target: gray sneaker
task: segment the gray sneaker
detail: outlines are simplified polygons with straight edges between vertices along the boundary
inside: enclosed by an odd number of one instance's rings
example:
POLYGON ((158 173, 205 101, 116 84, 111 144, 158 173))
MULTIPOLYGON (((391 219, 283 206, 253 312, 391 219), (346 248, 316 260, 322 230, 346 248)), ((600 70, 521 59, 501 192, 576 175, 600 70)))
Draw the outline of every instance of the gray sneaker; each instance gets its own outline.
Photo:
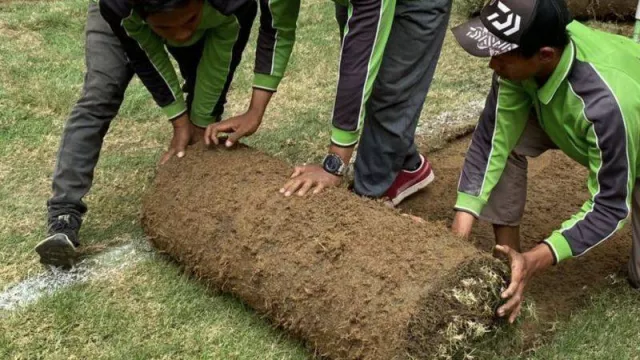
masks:
POLYGON ((72 215, 61 215, 49 221, 48 236, 35 247, 35 251, 39 254, 41 263, 43 264, 66 268, 74 267, 79 255, 76 249, 79 245, 78 238, 78 232, 82 221, 72 215))

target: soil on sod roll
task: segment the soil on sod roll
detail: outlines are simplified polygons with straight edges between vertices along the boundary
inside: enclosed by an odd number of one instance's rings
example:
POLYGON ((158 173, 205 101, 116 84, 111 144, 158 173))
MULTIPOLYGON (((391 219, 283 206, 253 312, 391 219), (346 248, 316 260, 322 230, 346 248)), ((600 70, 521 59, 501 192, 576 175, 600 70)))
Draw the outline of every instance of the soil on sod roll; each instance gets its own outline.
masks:
POLYGON ((467 344, 492 330, 499 289, 504 286, 505 266, 469 244, 451 236, 444 222, 419 223, 380 203, 355 196, 345 189, 333 189, 307 199, 284 197, 277 192, 291 172, 290 167, 278 160, 249 148, 206 150, 201 145, 189 151, 188 156, 160 167, 152 188, 145 200, 142 220, 145 231, 154 245, 174 258, 196 277, 219 289, 232 293, 277 324, 304 339, 317 355, 338 359, 379 359, 432 358, 464 352, 467 344))
MULTIPOLYGON (((573 17, 578 20, 612 20, 616 21, 620 20, 629 21, 633 21, 636 12, 637 0, 567 0, 567 6, 573 17)), ((458 11, 461 11, 463 15, 470 17, 478 16, 482 8, 486 1, 480 0, 455 0, 459 1, 458 6, 458 11)))
MULTIPOLYGON (((567 319, 572 313, 584 307, 588 302, 590 295, 611 283, 613 274, 623 281, 631 245, 631 229, 628 225, 614 236, 583 256, 567 260, 535 278, 529 286, 526 297, 533 301, 537 321, 532 320, 523 326, 524 341, 521 349, 511 349, 515 354, 535 346, 546 336, 550 335, 555 321, 567 319)), ((530 249, 547 236, 580 208, 589 195, 586 185, 588 171, 559 151, 550 151, 537 158, 529 160, 527 205, 521 227, 521 239, 523 250, 530 249)), ((455 201, 458 178, 470 137, 466 137, 437 152, 428 155, 434 167, 436 179, 426 190, 400 204, 402 211, 436 222, 443 221, 450 223, 453 217, 452 205, 455 201)), ((494 245, 494 237, 491 225, 481 222, 475 226, 471 241, 483 251, 490 252, 494 245)))

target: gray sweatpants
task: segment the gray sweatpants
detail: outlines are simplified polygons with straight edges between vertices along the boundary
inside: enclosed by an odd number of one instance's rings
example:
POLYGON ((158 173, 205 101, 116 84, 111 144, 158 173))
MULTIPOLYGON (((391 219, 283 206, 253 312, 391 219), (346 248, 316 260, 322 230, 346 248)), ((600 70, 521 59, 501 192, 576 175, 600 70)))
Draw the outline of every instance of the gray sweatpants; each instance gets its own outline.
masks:
POLYGON ((62 214, 70 214, 80 217, 88 210, 83 200, 92 185, 94 170, 98 160, 103 141, 111 122, 117 114, 122 103, 125 91, 134 74, 133 70, 129 65, 123 49, 118 38, 114 35, 111 29, 101 16, 97 3, 90 1, 86 26, 85 60, 86 70, 81 97, 73 108, 64 128, 57 156, 52 185, 53 194, 48 203, 49 219, 62 214))
MULTIPOLYGON (((397 0, 395 15, 379 72, 374 84, 371 96, 366 106, 366 115, 360 140, 355 164, 354 183, 354 191, 361 195, 372 197, 381 197, 392 184, 400 170, 414 168, 419 164, 420 158, 414 140, 416 129, 422 108, 434 74, 446 32, 451 8, 451 0, 397 0)), ((342 34, 347 18, 347 8, 336 4, 336 15, 342 34)))
MULTIPOLYGON (((518 226, 523 216, 525 207, 527 191, 527 181, 528 157, 536 157, 549 150, 558 148, 540 126, 536 118, 530 118, 523 134, 508 160, 502 176, 492 191, 487 204, 483 209, 479 218, 495 225, 518 226)), ((634 216, 640 213, 640 181, 637 180, 634 188, 632 200, 632 247, 628 269, 630 282, 636 287, 640 287, 640 216, 634 216)))

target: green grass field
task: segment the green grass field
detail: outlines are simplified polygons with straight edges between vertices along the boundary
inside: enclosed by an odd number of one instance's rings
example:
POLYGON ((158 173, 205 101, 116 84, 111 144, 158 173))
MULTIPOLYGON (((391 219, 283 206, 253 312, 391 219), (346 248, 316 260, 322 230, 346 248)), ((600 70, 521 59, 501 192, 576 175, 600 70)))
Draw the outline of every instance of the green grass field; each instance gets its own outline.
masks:
MULTIPOLYGON (((108 257, 102 267, 104 272, 48 295, 24 307, 13 310, 0 310, 0 359, 306 359, 313 355, 298 341, 287 336, 232 297, 217 293, 184 276, 176 265, 147 249, 139 221, 140 201, 153 176, 156 163, 171 137, 171 129, 137 79, 129 89, 119 117, 112 124, 96 173, 94 185, 86 201, 90 207, 80 236, 88 251, 98 257, 127 245, 135 250, 133 258, 108 257)), ((81 91, 84 65, 84 25, 88 0, 62 0, 58 1, 0 3, 0 195, 0 292, 44 272, 32 250, 45 234, 46 201, 50 194, 50 181, 59 138, 66 117, 81 91)), ((266 116, 260 131, 248 143, 292 163, 321 159, 327 142, 338 55, 338 35, 331 2, 324 0, 304 0, 299 23, 298 41, 287 75, 266 116)), ((556 324, 552 341, 521 357, 540 359, 640 359, 640 303, 638 295, 622 282, 593 297, 587 310, 575 314, 569 322, 556 324)), ((491 76, 484 61, 467 57, 448 37, 423 117, 423 127, 446 114, 463 117, 462 121, 474 121, 474 105, 483 100, 491 76)), ((238 72, 227 109, 227 115, 244 110, 251 87, 254 39, 238 72)), ((493 343, 477 358, 491 358, 493 343)), ((452 23, 462 21, 454 16, 452 23)))

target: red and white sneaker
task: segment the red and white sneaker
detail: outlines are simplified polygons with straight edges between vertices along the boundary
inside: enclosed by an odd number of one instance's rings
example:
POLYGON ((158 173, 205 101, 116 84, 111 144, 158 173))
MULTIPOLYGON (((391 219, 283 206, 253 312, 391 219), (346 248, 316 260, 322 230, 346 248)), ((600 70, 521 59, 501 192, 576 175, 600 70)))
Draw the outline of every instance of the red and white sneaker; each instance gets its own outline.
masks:
POLYGON ((420 154, 422 162, 418 169, 413 171, 403 170, 399 172, 394 182, 384 195, 388 200, 389 205, 396 206, 409 196, 419 191, 429 185, 435 178, 430 162, 420 154))

